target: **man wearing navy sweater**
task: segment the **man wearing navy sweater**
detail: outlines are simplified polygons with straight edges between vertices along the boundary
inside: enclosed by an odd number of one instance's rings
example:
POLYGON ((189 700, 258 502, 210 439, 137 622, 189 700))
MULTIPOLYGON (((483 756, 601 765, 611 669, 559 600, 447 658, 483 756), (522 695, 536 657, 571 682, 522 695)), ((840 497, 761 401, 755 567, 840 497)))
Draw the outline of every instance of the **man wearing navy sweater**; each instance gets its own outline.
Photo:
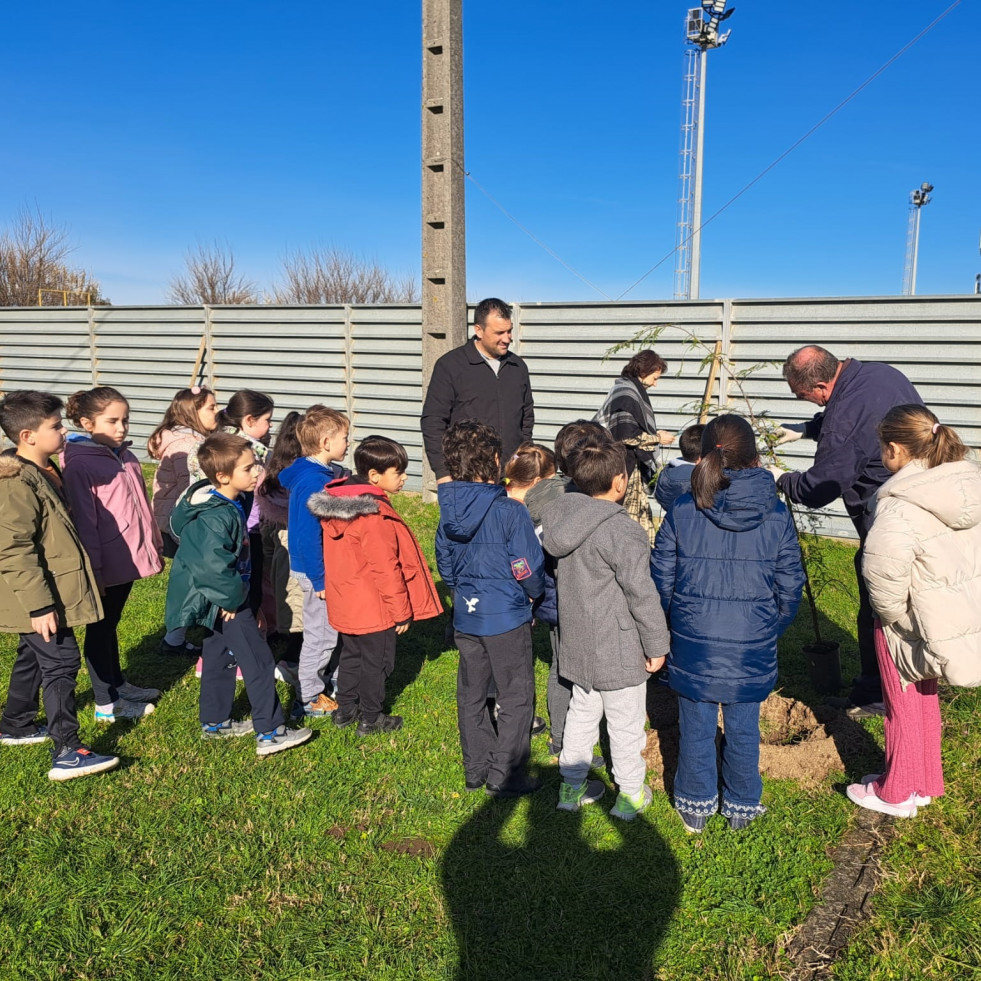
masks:
MULTIPOLYGON (((871 522, 877 490, 891 475, 882 463, 877 428, 885 414, 896 405, 924 403, 905 375, 889 365, 848 359, 841 361, 823 347, 807 345, 791 353, 783 367, 783 375, 796 398, 813 403, 823 408, 807 423, 782 426, 778 431, 782 443, 806 437, 818 441, 813 465, 807 470, 775 473, 778 488, 789 500, 809 508, 822 508, 840 496, 857 532, 860 543, 864 543, 871 522)), ((860 545, 855 561, 859 595, 857 634, 862 673, 853 683, 851 716, 858 717, 884 713, 880 676, 873 641, 873 613, 861 571, 862 549, 860 545)))

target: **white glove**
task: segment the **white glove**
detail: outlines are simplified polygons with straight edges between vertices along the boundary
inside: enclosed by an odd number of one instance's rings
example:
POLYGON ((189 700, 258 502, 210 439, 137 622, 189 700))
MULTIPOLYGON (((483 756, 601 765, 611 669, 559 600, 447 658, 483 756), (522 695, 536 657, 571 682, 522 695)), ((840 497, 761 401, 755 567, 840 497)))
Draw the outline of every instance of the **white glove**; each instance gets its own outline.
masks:
POLYGON ((776 446, 801 439, 807 426, 804 422, 800 424, 789 424, 781 425, 774 430, 774 434, 778 437, 776 440, 776 446))
POLYGON ((765 468, 771 475, 776 482, 783 474, 788 472, 790 472, 774 465, 770 465, 765 468))

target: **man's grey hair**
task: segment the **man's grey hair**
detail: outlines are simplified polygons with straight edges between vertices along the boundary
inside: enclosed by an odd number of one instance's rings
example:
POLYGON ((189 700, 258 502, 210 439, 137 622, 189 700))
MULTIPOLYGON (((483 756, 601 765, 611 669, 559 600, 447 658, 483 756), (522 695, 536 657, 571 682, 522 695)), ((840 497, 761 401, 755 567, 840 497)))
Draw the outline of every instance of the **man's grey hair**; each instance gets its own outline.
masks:
POLYGON ((783 365, 783 375, 790 388, 795 391, 809 391, 820 383, 826 383, 833 380, 839 368, 840 362, 832 353, 817 345, 806 345, 792 352, 783 365))

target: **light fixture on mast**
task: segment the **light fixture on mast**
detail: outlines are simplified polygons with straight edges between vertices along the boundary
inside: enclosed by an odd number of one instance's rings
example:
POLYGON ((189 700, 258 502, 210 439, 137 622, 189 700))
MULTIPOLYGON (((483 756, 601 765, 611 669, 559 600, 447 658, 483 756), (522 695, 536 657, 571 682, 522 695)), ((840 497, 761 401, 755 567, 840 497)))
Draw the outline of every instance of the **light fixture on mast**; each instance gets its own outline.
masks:
POLYGON ((726 9, 726 0, 701 0, 701 6, 689 9, 686 18, 686 43, 691 46, 685 51, 685 70, 682 109, 682 126, 679 176, 680 185, 676 242, 675 299, 698 299, 700 286, 700 244, 706 69, 706 52, 725 44, 732 31, 719 32, 719 25, 731 16, 735 8, 726 9))
POLYGON ((921 209, 933 199, 929 196, 934 189, 933 185, 924 181, 919 188, 915 189, 910 193, 906 259, 904 275, 903 295, 915 295, 918 257, 918 247, 921 209))

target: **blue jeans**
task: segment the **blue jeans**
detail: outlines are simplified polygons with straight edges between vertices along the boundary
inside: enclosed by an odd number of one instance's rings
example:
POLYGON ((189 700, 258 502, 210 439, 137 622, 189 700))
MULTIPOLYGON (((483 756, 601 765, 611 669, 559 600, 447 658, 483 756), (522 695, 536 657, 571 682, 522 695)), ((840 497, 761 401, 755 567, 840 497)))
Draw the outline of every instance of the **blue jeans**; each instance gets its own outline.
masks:
MULTIPOLYGON (((713 702, 698 702, 678 695, 680 735, 679 760, 674 786, 675 809, 704 817, 715 813, 718 803, 719 775, 717 765, 716 734, 719 705, 713 702)), ((765 811, 761 804, 762 780, 759 771, 759 726, 760 702, 722 704, 724 731, 721 743, 721 773, 723 793, 721 812, 725 817, 755 817, 765 811)))

